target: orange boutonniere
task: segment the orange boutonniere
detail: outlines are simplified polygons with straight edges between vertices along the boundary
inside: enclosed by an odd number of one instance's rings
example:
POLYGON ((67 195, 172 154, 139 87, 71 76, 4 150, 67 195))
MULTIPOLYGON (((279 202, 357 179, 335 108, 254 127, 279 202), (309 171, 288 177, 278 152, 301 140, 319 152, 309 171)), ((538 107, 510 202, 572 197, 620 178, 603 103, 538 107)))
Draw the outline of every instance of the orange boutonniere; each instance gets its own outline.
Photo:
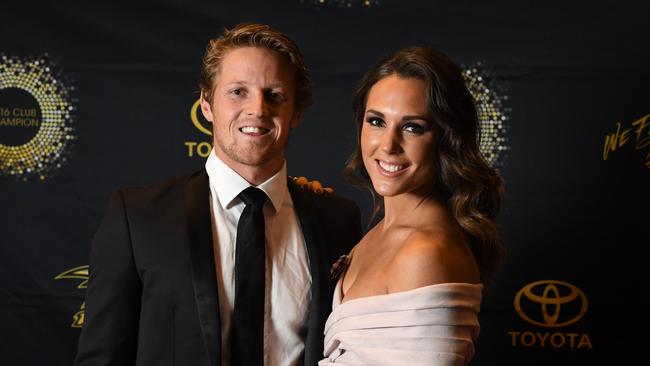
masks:
POLYGON ((337 280, 341 275, 341 274, 345 272, 349 266, 350 262, 350 256, 348 255, 341 255, 338 260, 334 263, 330 270, 331 279, 333 280, 337 280))
POLYGON ((319 194, 328 193, 332 193, 333 189, 329 187, 323 187, 321 183, 316 180, 310 181, 305 177, 289 177, 298 185, 304 189, 310 190, 315 193, 319 194))

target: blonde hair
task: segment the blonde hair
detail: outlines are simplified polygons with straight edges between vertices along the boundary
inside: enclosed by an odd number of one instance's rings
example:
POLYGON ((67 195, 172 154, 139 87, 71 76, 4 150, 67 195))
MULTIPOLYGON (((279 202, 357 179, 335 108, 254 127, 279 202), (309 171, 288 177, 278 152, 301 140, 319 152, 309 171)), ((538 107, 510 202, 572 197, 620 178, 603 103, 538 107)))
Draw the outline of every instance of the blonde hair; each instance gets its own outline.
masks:
POLYGON ((240 47, 260 47, 272 50, 289 60, 294 67, 296 87, 295 104, 296 109, 300 114, 311 105, 311 86, 302 55, 294 41, 285 35, 267 25, 250 23, 242 23, 231 29, 225 29, 219 37, 210 40, 203 55, 199 84, 205 100, 212 101, 215 80, 227 52, 240 47))

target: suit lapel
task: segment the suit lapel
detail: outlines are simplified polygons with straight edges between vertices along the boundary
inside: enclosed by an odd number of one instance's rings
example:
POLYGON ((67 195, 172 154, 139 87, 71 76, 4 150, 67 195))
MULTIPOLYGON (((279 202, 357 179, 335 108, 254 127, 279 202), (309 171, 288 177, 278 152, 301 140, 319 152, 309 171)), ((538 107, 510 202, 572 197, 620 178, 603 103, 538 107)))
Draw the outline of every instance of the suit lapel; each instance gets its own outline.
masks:
POLYGON ((210 366, 217 366, 221 364, 221 343, 219 307, 217 292, 216 276, 211 228, 211 217, 209 201, 209 179, 204 169, 190 177, 185 190, 185 212, 187 220, 187 225, 192 271, 192 278, 200 325, 204 343, 210 366))
MULTIPOLYGON (((192 271, 192 278, 200 325, 210 366, 219 366, 221 362, 221 332, 212 236, 211 216, 209 201, 209 179, 204 169, 190 177, 185 190, 185 207, 192 271)), ((323 238, 322 227, 318 219, 316 207, 308 193, 291 181, 289 181, 288 188, 293 200, 295 211, 301 226, 308 254, 312 279, 311 289, 312 297, 307 322, 307 331, 305 343, 304 365, 316 364, 322 357, 323 333, 325 322, 331 310, 331 300, 332 284, 329 278, 329 256, 324 245, 318 238, 323 238)))
POLYGON ((311 288, 312 300, 310 305, 307 323, 307 333, 305 343, 304 365, 315 365, 321 358, 324 338, 323 333, 325 322, 331 310, 331 300, 330 295, 332 286, 329 277, 328 256, 326 250, 326 246, 319 242, 319 238, 323 238, 321 226, 318 219, 316 208, 308 193, 294 183, 289 179, 288 187, 294 204, 295 211, 299 220, 305 241, 309 259, 312 282, 311 288))

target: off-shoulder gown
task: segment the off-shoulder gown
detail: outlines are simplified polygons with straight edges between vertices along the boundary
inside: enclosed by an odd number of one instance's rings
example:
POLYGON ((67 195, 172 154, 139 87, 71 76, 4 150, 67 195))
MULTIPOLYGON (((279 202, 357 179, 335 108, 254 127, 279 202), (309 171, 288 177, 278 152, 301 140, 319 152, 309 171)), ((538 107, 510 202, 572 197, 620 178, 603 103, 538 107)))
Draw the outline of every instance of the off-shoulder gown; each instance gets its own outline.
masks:
POLYGON ((336 285, 332 306, 333 310, 325 325, 324 359, 319 362, 319 366, 351 366, 370 365, 374 366, 405 365, 449 366, 466 365, 474 356, 474 341, 479 333, 478 313, 479 313, 483 286, 479 284, 459 283, 446 283, 427 286, 407 291, 352 299, 341 303, 342 295, 341 278, 336 285))

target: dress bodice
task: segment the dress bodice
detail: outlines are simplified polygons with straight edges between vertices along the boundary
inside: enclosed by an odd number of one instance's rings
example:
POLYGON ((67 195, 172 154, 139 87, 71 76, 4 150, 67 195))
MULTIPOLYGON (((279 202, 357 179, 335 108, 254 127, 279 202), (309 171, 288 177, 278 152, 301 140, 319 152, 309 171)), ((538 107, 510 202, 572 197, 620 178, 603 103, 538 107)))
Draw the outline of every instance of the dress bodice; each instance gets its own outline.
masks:
POLYGON ((333 310, 328 319, 325 328, 325 359, 319 362, 319 366, 394 365, 466 365, 474 355, 474 342, 479 332, 478 316, 483 286, 479 284, 459 283, 446 283, 427 286, 401 292, 352 299, 341 303, 342 295, 342 281, 340 277, 336 285, 332 306, 333 310))

